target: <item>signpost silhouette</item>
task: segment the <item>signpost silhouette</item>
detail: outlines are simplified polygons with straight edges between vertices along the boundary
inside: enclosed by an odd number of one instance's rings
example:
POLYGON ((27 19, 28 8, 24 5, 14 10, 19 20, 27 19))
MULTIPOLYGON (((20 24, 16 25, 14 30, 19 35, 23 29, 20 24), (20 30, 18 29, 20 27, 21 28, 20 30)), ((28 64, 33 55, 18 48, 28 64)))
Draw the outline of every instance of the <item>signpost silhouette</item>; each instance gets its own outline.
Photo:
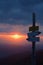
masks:
POLYGON ((41 39, 39 37, 35 37, 41 33, 40 31, 39 33, 39 26, 36 26, 35 23, 35 13, 33 13, 33 24, 30 28, 29 26, 29 33, 27 33, 28 37, 27 40, 32 42, 32 65, 36 65, 35 54, 35 43, 41 39))

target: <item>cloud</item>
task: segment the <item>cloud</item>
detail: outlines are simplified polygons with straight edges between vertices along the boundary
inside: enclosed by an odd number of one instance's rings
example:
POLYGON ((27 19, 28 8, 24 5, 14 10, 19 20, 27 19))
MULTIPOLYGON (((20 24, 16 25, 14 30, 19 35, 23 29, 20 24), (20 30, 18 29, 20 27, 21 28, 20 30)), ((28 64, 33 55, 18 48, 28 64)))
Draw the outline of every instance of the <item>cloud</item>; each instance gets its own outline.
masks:
POLYGON ((43 21, 42 17, 43 19, 43 11, 42 13, 43 5, 43 1, 41 0, 7 0, 9 1, 4 0, 0 0, 0 23, 15 24, 13 25, 17 24, 21 24, 26 25, 31 23, 32 21, 32 12, 35 11, 36 12, 37 20, 40 22, 38 23, 42 23, 39 21, 43 21), (39 17, 39 15, 40 15, 40 16, 39 17))
POLYGON ((0 24, 0 33, 19 33, 26 34, 28 31, 28 27, 31 25, 26 26, 28 25, 16 25, 4 24, 0 24))
MULTIPOLYGON (((29 27, 33 25, 32 24, 30 25, 31 24, 27 25, 19 25, 15 24, 17 25, 5 24, 0 24, 0 33, 12 34, 17 33, 27 34, 29 31, 29 27)), ((42 30, 43 26, 43 25, 42 25, 38 23, 35 24, 39 26, 39 29, 42 33, 43 35, 43 28, 42 30)))

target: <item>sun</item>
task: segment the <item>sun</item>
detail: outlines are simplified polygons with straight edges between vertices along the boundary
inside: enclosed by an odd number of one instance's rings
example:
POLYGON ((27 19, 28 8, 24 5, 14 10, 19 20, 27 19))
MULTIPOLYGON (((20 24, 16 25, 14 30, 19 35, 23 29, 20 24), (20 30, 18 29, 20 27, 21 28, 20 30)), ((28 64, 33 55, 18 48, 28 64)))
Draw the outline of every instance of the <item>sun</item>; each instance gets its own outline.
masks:
POLYGON ((14 34, 16 35, 12 35, 12 38, 17 39, 21 38, 22 36, 18 34, 14 34))
POLYGON ((15 37, 14 38, 18 39, 18 38, 22 37, 21 36, 17 34, 13 36, 15 37))

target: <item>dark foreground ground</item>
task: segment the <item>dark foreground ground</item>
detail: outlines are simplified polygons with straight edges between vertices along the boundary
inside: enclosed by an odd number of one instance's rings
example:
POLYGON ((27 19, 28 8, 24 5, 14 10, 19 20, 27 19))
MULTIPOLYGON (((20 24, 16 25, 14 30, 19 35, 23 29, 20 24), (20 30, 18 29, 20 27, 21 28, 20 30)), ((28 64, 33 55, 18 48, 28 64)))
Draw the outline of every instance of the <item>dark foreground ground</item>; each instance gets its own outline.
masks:
MULTIPOLYGON (((25 52, 21 54, 18 54, 12 55, 6 58, 1 58, 0 61, 0 65, 31 65, 31 56, 32 56, 30 52, 25 52)), ((36 65, 43 65, 43 50, 38 50, 36 53, 36 65)))

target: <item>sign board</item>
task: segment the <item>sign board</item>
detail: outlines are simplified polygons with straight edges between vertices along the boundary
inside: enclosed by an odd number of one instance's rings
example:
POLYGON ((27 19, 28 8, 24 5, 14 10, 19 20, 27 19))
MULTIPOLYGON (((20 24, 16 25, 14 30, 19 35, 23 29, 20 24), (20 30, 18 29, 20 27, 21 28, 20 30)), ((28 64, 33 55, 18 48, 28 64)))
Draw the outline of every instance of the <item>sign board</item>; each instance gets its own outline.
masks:
POLYGON ((40 38, 38 37, 33 37, 31 38, 27 38, 28 41, 35 42, 40 40, 40 38))
POLYGON ((28 37, 32 37, 40 34, 42 32, 37 31, 33 32, 27 33, 28 37))
POLYGON ((39 30, 39 26, 31 26, 33 27, 29 27, 29 31, 35 31, 39 30))

